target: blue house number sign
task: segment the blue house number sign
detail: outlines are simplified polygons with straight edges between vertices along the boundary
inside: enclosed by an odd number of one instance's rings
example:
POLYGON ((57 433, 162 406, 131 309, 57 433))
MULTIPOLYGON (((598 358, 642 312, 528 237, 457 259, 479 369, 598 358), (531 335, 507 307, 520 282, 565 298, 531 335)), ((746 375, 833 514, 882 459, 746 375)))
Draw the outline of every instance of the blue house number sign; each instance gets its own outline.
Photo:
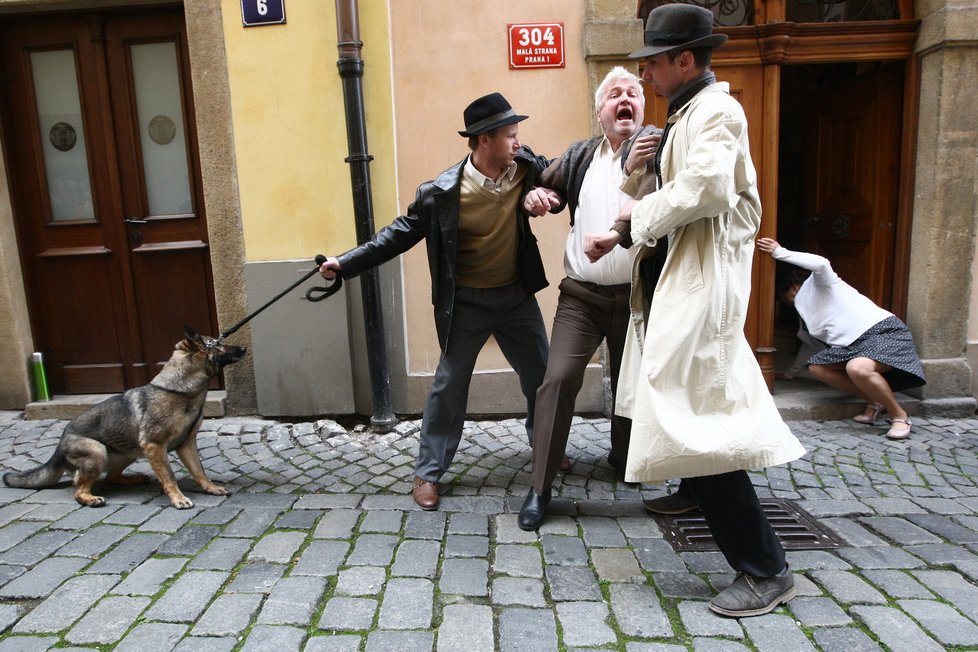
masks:
POLYGON ((241 0, 241 5, 243 25, 246 27, 277 24, 284 24, 286 21, 284 3, 285 0, 241 0))

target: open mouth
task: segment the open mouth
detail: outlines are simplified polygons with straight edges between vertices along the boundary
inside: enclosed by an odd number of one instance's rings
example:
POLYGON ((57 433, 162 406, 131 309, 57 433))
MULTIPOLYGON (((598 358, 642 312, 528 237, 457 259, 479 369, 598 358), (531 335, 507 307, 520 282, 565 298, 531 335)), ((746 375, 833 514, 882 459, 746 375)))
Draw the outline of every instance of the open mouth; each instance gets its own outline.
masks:
POLYGON ((616 115, 616 120, 633 120, 633 113, 631 107, 627 106, 621 106, 616 115))

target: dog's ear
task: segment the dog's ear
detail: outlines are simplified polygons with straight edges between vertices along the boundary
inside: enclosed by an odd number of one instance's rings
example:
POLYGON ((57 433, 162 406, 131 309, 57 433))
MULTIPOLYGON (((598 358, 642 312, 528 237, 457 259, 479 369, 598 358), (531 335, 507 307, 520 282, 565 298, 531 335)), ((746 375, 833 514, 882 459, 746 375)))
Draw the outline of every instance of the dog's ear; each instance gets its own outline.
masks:
POLYGON ((201 343, 202 339, 199 333, 197 333, 195 329, 187 325, 184 325, 183 330, 185 338, 189 341, 196 343, 201 343))

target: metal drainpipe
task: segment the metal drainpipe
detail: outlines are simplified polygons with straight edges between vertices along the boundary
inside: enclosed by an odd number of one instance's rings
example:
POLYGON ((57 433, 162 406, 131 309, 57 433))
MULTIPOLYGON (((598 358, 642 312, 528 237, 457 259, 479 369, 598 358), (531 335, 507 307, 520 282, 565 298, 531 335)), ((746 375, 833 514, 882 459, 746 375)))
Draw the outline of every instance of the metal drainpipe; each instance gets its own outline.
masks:
MULTIPOLYGON (((350 164, 357 240, 359 245, 367 241, 374 235, 374 225, 369 165, 373 157, 367 153, 364 106, 362 89, 363 61, 360 55, 362 44, 359 35, 358 0, 335 0, 339 57, 337 65, 342 79, 348 139, 349 157, 345 160, 350 164)), ((397 422, 392 410, 390 392, 390 377, 387 359, 381 306, 379 281, 374 269, 360 276, 373 404, 372 431, 389 433, 397 422)))

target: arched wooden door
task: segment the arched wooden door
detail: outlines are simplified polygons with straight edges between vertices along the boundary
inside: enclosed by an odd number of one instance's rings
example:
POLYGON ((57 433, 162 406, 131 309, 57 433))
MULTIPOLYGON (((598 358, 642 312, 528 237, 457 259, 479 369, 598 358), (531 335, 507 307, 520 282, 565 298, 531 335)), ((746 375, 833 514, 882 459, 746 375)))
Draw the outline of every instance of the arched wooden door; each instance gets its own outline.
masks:
POLYGON ((12 191, 34 340, 47 359, 51 385, 55 393, 115 392, 146 383, 169 357, 185 323, 212 334, 217 330, 200 176, 184 20, 180 10, 168 10, 6 19, 0 25, 4 74, 3 96, 4 140, 12 191))

